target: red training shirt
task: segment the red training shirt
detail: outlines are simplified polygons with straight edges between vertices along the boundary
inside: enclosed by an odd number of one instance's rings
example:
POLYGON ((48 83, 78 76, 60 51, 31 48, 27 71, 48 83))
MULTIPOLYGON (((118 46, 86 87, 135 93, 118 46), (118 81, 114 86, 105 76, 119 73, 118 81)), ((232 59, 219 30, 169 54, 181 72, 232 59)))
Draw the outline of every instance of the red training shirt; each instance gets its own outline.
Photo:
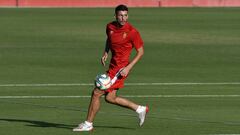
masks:
POLYGON ((109 67, 109 74, 113 74, 115 75, 118 71, 120 69, 128 65, 130 61, 130 55, 133 48, 137 49, 136 50, 142 47, 143 47, 143 41, 141 37, 139 32, 129 23, 128 22, 124 25, 122 27, 118 27, 118 25, 116 21, 107 24, 106 32, 107 36, 107 43, 112 53, 112 56, 111 61, 109 67))

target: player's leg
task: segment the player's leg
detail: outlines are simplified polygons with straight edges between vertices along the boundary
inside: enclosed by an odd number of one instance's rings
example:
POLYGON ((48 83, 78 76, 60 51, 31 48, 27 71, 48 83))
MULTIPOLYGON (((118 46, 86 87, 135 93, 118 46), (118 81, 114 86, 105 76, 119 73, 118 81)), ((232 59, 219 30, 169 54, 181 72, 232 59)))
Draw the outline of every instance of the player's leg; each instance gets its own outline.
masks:
POLYGON ((95 117, 97 112, 99 111, 100 107, 100 100, 101 96, 105 94, 105 92, 101 90, 100 90, 97 88, 95 88, 92 93, 91 99, 88 110, 87 121, 89 122, 93 122, 93 121, 95 117))
POLYGON ((78 127, 74 128, 73 131, 91 131, 93 128, 93 121, 95 117, 97 112, 99 111, 100 107, 100 99, 103 94, 105 94, 104 91, 102 91, 97 88, 95 88, 92 93, 91 99, 88 110, 87 120, 84 122, 79 124, 78 127))
POLYGON ((117 96, 117 94, 116 96, 117 90, 114 90, 110 92, 106 95, 105 100, 110 103, 118 105, 124 107, 131 109, 137 112, 138 113, 139 121, 139 125, 142 126, 145 120, 146 114, 147 114, 149 109, 148 110, 148 106, 142 106, 135 103, 125 98, 117 96))
POLYGON ((107 94, 105 98, 105 100, 109 103, 119 105, 123 107, 130 108, 128 109, 136 110, 139 105, 138 105, 131 101, 125 98, 117 96, 117 94, 116 96, 117 90, 112 90, 111 92, 107 93, 107 94))

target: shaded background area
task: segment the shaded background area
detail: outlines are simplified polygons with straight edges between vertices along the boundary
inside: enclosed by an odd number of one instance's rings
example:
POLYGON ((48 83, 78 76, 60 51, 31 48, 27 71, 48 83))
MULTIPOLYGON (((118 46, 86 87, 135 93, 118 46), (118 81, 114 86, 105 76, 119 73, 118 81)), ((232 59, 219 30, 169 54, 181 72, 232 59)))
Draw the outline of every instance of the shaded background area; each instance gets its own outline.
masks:
POLYGON ((0 6, 7 7, 114 7, 119 4, 125 4, 129 6, 130 7, 239 7, 240 5, 240 1, 238 0, 0 0, 0 6))

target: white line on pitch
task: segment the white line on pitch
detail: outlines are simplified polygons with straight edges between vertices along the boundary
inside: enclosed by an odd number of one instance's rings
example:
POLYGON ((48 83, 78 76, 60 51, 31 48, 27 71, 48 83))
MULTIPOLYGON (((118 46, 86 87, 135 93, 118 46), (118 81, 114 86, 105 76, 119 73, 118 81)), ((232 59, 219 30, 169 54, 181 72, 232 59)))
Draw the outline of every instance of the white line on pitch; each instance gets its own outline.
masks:
POLYGON ((240 85, 240 82, 224 82, 210 83, 204 83, 198 82, 194 83, 190 82, 184 82, 180 83, 127 83, 124 85, 147 85, 145 86, 150 85, 240 85))
POLYGON ((39 87, 54 86, 90 86, 94 84, 90 83, 66 83, 62 84, 58 83, 60 84, 0 84, 0 87, 39 87))
MULTIPOLYGON (((138 98, 233 98, 240 97, 240 95, 122 95, 123 97, 138 98)), ((84 95, 82 96, 0 96, 0 99, 29 99, 46 98, 90 98, 91 96, 84 95)))
MULTIPOLYGON (((240 85, 240 82, 224 82, 208 83, 204 83, 198 82, 194 83, 188 82, 184 82, 180 83, 180 82, 178 83, 125 83, 126 86, 149 86, 158 85, 156 86, 161 85, 240 85)), ((56 86, 93 86, 93 83, 64 83, 60 84, 62 83, 57 84, 59 83, 53 84, 43 84, 39 83, 41 84, 0 84, 0 87, 42 87, 53 86, 51 87, 56 86)))
POLYGON ((207 134, 210 135, 240 135, 240 134, 207 134))

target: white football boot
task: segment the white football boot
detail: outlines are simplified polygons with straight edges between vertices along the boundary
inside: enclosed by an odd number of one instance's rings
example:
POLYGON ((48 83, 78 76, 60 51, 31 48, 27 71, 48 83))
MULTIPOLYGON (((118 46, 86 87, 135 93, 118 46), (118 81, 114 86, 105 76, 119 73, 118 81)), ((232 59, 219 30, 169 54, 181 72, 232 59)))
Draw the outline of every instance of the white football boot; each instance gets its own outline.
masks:
POLYGON ((91 125, 90 123, 85 121, 85 122, 79 124, 78 127, 74 128, 73 131, 81 132, 82 131, 92 131, 93 130, 93 126, 91 122, 91 125))
POLYGON ((139 106, 136 112, 138 113, 139 121, 139 126, 142 126, 145 120, 146 116, 147 112, 148 114, 149 108, 148 106, 139 106))

